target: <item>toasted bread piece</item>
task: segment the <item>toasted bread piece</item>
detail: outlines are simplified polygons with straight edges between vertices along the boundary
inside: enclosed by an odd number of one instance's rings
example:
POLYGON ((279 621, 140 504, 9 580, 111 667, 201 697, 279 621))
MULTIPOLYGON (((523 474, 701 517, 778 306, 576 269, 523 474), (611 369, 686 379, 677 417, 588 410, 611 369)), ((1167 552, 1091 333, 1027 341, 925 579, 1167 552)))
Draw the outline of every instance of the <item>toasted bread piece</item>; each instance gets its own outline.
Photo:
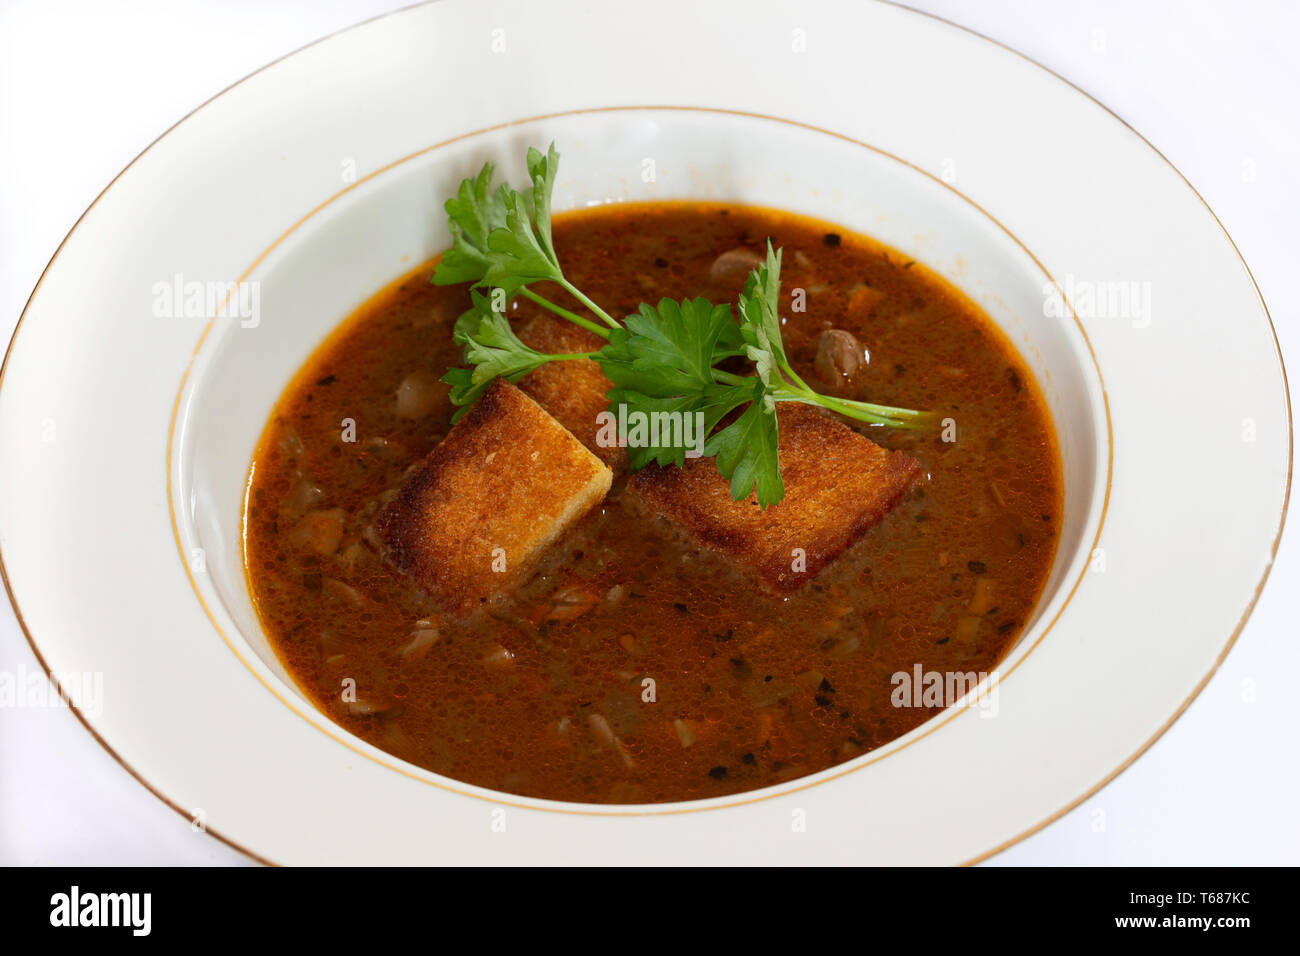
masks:
POLYGON ((555 419, 514 386, 498 378, 417 469, 377 520, 376 531, 386 557, 397 569, 414 577, 449 614, 463 616, 519 580, 552 542, 603 499, 611 486, 612 472, 555 419))
POLYGON ((785 499, 764 511, 753 496, 739 502, 732 499, 728 480, 722 477, 713 458, 687 459, 682 468, 650 465, 631 477, 629 487, 648 507, 680 524, 700 543, 751 569, 766 588, 787 592, 803 586, 865 534, 896 505, 922 471, 920 463, 905 454, 883 449, 827 414, 804 404, 782 403, 778 407, 780 468, 785 488, 785 499))
MULTIPOLYGON (((590 450, 617 472, 626 466, 625 449, 616 446, 602 447, 595 441, 598 429, 597 416, 608 409, 607 391, 613 387, 595 360, 570 360, 545 364, 519 380, 518 386, 558 420, 590 450)), ((550 315, 542 315, 532 319, 518 329, 517 334, 526 345, 548 354, 565 354, 598 350, 606 343, 600 337, 566 320, 550 315)))

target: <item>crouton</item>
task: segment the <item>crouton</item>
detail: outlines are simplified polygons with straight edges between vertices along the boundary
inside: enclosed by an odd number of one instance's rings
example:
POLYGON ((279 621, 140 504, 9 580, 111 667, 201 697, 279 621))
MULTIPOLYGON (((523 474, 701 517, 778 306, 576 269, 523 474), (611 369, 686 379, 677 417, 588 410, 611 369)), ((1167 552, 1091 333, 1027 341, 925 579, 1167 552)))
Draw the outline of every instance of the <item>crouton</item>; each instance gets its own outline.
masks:
POLYGON ((611 486, 612 472, 555 419, 514 386, 498 378, 415 471, 376 522, 376 533, 388 562, 420 583, 449 614, 463 616, 519 580, 552 542, 603 499, 611 486))
MULTIPOLYGON (((597 416, 608 409, 607 391, 613 387, 595 360, 568 360, 544 365, 525 376, 517 385, 560 422, 594 454, 616 471, 622 470, 626 461, 625 449, 616 446, 602 447, 596 440, 598 425, 597 416)), ((547 354, 564 354, 597 351, 606 343, 598 336, 566 320, 550 315, 542 315, 530 320, 518 330, 517 335, 527 345, 547 354)))
POLYGON ((631 478, 629 488, 645 505, 684 527, 697 542, 752 570, 766 589, 792 592, 805 584, 848 549, 895 506, 920 474, 921 464, 903 453, 887 451, 822 411, 803 404, 781 403, 778 407, 780 467, 785 488, 785 499, 764 511, 753 496, 739 502, 732 499, 728 480, 722 477, 713 458, 687 459, 682 467, 649 465, 631 478))

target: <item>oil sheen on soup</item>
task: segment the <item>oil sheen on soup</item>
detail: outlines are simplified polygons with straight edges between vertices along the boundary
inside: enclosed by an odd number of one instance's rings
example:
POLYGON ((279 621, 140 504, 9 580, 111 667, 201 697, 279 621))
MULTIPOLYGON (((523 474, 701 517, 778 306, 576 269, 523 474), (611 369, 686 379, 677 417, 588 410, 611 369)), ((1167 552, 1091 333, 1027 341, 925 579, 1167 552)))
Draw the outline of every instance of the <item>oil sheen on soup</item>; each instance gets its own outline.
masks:
MULTIPOLYGON (((700 296, 733 304, 745 276, 713 267, 719 256, 741 248, 761 252, 768 238, 784 249, 782 301, 785 343, 795 370, 819 388, 818 337, 831 328, 855 335, 868 359, 840 394, 876 403, 929 410, 952 425, 910 432, 853 424, 874 442, 918 458, 925 471, 910 493, 855 546, 800 591, 776 595, 759 590, 752 577, 630 506, 619 476, 605 502, 565 536, 517 590, 461 621, 444 617, 420 587, 385 563, 366 533, 409 471, 449 432, 452 410, 441 374, 461 361, 451 326, 470 302, 465 287, 434 287, 428 263, 377 293, 322 344, 282 393, 256 451, 246 503, 246 573, 264 628, 286 669, 319 709, 344 728, 396 757, 465 783, 537 798, 596 803, 647 803, 717 797, 780 783, 852 760, 909 731, 952 701, 925 694, 915 675, 977 676, 992 671, 1030 618, 1051 566, 1061 520, 1062 488, 1055 432, 1031 372, 992 323, 951 285, 892 249, 804 217, 737 205, 654 202, 557 215, 554 240, 568 277, 615 316, 630 313, 643 301, 700 296)), ((523 323, 537 307, 516 298, 510 317, 523 323)))

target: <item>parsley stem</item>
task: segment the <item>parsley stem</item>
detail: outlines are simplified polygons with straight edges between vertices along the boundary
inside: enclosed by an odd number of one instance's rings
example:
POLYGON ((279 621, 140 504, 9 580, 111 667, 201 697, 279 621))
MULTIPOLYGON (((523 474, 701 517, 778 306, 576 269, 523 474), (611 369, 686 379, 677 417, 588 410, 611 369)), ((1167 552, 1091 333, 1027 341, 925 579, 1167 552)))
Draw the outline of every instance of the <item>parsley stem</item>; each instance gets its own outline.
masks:
POLYGON ((548 361, 588 359, 596 360, 600 354, 598 350, 593 352, 568 353, 550 354, 544 354, 544 358, 548 361))
POLYGON ((598 324, 552 302, 533 291, 528 286, 524 286, 519 289, 521 294, 537 304, 607 340, 609 336, 609 332, 598 324))
POLYGON ((716 367, 712 369, 712 374, 715 381, 723 384, 738 385, 743 385, 748 383, 754 376, 743 376, 721 370, 716 367))
POLYGON ((817 394, 793 369, 783 355, 780 360, 782 369, 793 382, 796 386, 805 391, 813 394, 817 394))
POLYGON ((835 398, 811 391, 789 390, 778 390, 773 397, 775 401, 793 401, 822 407, 860 421, 893 427, 906 428, 921 426, 928 419, 927 414, 910 409, 879 405, 852 400, 835 398))
POLYGON ((557 281, 587 308, 614 329, 622 328, 621 323, 614 319, 568 280, 562 276, 557 281))
POLYGON ((818 396, 824 401, 829 401, 833 407, 843 409, 845 414, 851 414, 856 411, 888 417, 892 419, 900 419, 918 424, 931 418, 930 413, 907 408, 889 406, 846 399, 839 399, 826 396, 818 396))
MULTIPOLYGON (((790 370, 785 369, 799 384, 783 383, 773 389, 773 400, 778 401, 793 401, 825 408, 854 419, 870 423, 905 428, 921 425, 928 417, 926 413, 910 409, 879 405, 824 395, 813 390, 790 370)), ((752 381, 753 376, 743 376, 713 368, 714 381, 722 384, 744 385, 752 381)))

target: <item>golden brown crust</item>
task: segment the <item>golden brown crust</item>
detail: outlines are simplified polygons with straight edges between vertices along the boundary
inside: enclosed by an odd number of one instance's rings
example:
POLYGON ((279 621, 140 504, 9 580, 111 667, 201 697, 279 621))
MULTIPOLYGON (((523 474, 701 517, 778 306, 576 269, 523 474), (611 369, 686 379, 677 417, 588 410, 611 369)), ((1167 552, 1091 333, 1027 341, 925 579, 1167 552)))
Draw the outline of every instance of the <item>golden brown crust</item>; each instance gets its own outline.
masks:
MULTIPOLYGON (((598 414, 608 409, 606 392, 614 386, 603 373, 598 363, 592 360, 567 360, 545 364, 519 380, 519 387, 559 421, 592 452, 616 471, 622 471, 626 462, 625 450, 619 447, 601 447, 596 440, 598 414)), ((542 315, 532 319, 518 329, 517 334, 526 345, 548 354, 567 354, 599 350, 606 343, 600 337, 566 320, 550 315, 542 315)))
POLYGON ((896 505, 921 472, 921 464, 907 455, 883 449, 824 412, 803 404, 783 403, 778 407, 780 468, 785 488, 785 499, 764 511, 752 496, 739 502, 732 499, 728 480, 721 476, 713 459, 688 459, 683 468, 649 465, 631 478, 628 488, 651 508, 682 525, 698 542, 754 570, 763 585, 774 590, 795 590, 808 582, 858 540, 896 505), (803 570, 796 570, 797 549, 803 549, 803 570))
POLYGON ((519 579, 559 535, 601 501, 610 488, 612 473, 555 419, 515 387, 498 378, 417 469, 379 518, 375 528, 387 558, 397 569, 414 577, 449 613, 464 615, 519 579))

